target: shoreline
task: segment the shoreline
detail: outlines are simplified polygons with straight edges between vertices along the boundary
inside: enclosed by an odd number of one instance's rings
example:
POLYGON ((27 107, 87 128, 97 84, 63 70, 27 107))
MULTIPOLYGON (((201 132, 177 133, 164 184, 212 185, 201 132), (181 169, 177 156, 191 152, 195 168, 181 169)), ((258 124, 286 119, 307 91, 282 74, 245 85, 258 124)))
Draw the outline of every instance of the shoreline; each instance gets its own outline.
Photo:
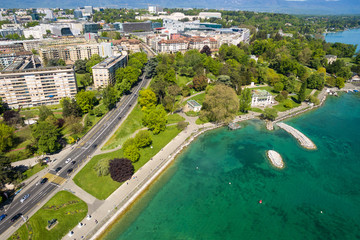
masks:
POLYGON ((146 194, 146 190, 160 178, 162 173, 171 166, 174 162, 177 156, 198 137, 202 134, 208 131, 216 129, 225 126, 221 124, 222 125, 215 125, 210 127, 204 128, 194 134, 196 135, 190 135, 186 141, 182 144, 171 154, 169 158, 164 160, 161 164, 160 168, 154 169, 154 173, 149 179, 145 179, 143 184, 123 205, 104 225, 103 224, 90 239, 103 239, 108 233, 112 229, 106 229, 116 224, 117 222, 130 208, 143 194, 146 194))
MULTIPOLYGON (((214 123, 211 127, 200 128, 194 132, 178 147, 170 154, 169 158, 163 160, 158 167, 154 170, 152 175, 145 179, 141 184, 140 189, 138 186, 130 193, 131 197, 127 197, 125 202, 98 230, 91 236, 88 235, 92 233, 92 230, 87 236, 85 236, 95 240, 98 239, 102 239, 111 231, 111 227, 109 230, 108 228, 116 224, 117 222, 131 207, 143 194, 146 194, 146 190, 151 187, 166 169, 171 166, 178 155, 198 137, 202 134, 208 131, 213 130, 225 126, 224 124, 214 125, 214 123)), ((315 109, 323 105, 327 97, 326 89, 325 87, 319 95, 323 94, 319 104, 311 107, 306 107, 306 108, 293 113, 290 113, 275 120, 274 122, 281 121, 315 109)), ((240 117, 239 121, 245 121, 253 119, 258 116, 253 115, 248 118, 242 118, 240 117)))

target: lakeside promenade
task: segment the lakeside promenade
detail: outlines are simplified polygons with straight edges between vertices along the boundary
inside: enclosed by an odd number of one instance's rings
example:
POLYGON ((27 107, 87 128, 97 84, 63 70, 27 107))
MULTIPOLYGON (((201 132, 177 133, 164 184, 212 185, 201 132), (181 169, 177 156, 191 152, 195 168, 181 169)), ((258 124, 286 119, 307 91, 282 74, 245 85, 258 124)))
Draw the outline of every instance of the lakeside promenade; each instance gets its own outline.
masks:
MULTIPOLYGON (((101 236, 108 227, 116 221, 141 194, 145 192, 148 188, 173 161, 179 153, 191 143, 196 137, 209 130, 224 126, 210 123, 199 125, 195 123, 197 117, 189 117, 182 113, 179 114, 184 117, 189 124, 186 129, 181 132, 150 160, 133 175, 132 179, 125 182, 104 201, 97 201, 97 207, 91 212, 89 208, 89 214, 91 215, 91 219, 86 218, 82 220, 83 225, 81 227, 77 226, 72 229, 74 235, 70 236, 67 234, 62 238, 66 240, 73 239, 96 239, 101 236)), ((238 118, 238 121, 245 121, 256 117, 260 114, 255 113, 246 117, 242 117, 238 118)), ((73 193, 78 196, 76 191, 73 193)))

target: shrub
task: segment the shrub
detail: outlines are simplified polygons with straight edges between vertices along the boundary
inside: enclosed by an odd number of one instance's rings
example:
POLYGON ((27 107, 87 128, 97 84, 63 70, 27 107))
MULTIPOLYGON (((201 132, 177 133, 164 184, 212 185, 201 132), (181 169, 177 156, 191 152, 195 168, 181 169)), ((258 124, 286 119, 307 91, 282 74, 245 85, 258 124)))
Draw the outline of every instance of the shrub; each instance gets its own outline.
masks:
POLYGON ((133 162, 135 162, 140 158, 140 154, 139 150, 135 144, 134 145, 130 145, 123 149, 124 153, 124 156, 129 159, 133 162))
POLYGON ((137 133, 134 139, 135 141, 136 146, 139 148, 143 148, 149 146, 152 142, 151 136, 150 132, 146 130, 142 130, 137 133))
POLYGON ((291 100, 288 99, 284 101, 284 107, 287 108, 292 108, 293 106, 293 104, 291 100))
POLYGON ((123 182, 131 178, 131 177, 134 173, 134 167, 129 159, 123 158, 120 159, 116 158, 109 162, 109 169, 111 178, 115 181, 119 182, 123 182))
POLYGON ((310 102, 315 104, 316 105, 320 104, 320 100, 316 97, 312 95, 309 97, 310 102))
POLYGON ((93 167, 97 174, 97 176, 105 176, 109 174, 109 160, 105 159, 104 159, 102 160, 101 160, 93 167))

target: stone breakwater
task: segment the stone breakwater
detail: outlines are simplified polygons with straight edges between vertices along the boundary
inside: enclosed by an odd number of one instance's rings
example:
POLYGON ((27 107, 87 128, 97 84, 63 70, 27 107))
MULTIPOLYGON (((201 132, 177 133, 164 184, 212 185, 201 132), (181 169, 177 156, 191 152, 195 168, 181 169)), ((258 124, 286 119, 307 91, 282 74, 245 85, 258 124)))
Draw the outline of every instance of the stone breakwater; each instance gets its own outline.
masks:
POLYGON ((302 146, 305 148, 310 149, 315 149, 317 148, 315 144, 307 137, 302 133, 296 129, 286 124, 281 122, 282 123, 277 123, 277 126, 283 129, 295 137, 301 145, 302 146))
POLYGON ((282 158, 280 154, 277 152, 273 150, 268 150, 267 153, 267 157, 268 157, 270 161, 273 166, 281 169, 284 168, 284 163, 282 158))

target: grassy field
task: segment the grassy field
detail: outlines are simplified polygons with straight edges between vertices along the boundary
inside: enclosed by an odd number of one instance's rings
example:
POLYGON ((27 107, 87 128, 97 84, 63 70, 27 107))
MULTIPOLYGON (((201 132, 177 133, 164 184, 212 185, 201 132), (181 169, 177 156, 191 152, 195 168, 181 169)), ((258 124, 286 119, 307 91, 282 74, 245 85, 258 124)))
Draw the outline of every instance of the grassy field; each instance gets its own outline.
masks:
POLYGON ((300 104, 296 102, 292 99, 289 99, 285 100, 281 102, 277 105, 276 105, 272 107, 278 111, 282 112, 290 109, 293 108, 300 106, 302 104, 300 104), (290 108, 285 107, 285 102, 287 101, 291 101, 292 105, 292 107, 290 108))
POLYGON ((126 139, 130 137, 135 131, 142 128, 143 127, 142 122, 143 112, 142 114, 141 109, 139 105, 137 105, 132 111, 126 119, 116 131, 114 134, 104 146, 101 150, 106 150, 113 149, 119 146, 124 143, 126 139))
POLYGON ((178 75, 175 83, 179 86, 181 87, 186 85, 188 83, 192 81, 192 78, 184 76, 182 76, 178 75))
MULTIPOLYGON (((98 155, 92 158, 80 172, 73 179, 76 184, 90 194, 99 199, 105 199, 113 193, 121 184, 111 179, 110 175, 98 177, 96 173, 93 168, 99 160, 108 159, 119 158, 123 157, 123 153, 122 148, 118 150, 113 152, 98 155)), ((166 130, 157 135, 152 135, 152 141, 153 139, 152 148, 148 147, 140 150, 140 159, 134 164, 135 172, 140 168, 173 139, 180 131, 174 126, 168 126, 166 130)))
POLYGON ((193 97, 190 98, 185 101, 182 102, 181 105, 184 106, 188 103, 186 102, 190 100, 194 100, 196 101, 200 104, 202 104, 205 98, 205 94, 206 96, 205 92, 203 93, 202 93, 193 97))
POLYGON ((82 74, 76 73, 77 87, 79 88, 83 88, 83 85, 81 84, 81 80, 84 78, 85 74, 82 74))
POLYGON ((259 108, 251 108, 250 111, 261 113, 264 111, 259 108))
POLYGON ((41 166, 41 164, 37 164, 35 165, 24 172, 23 175, 25 176, 25 180, 26 179, 32 176, 42 170, 47 166, 45 165, 41 166))
POLYGON ((177 123, 181 121, 183 121, 186 119, 184 118, 178 114, 169 114, 167 117, 167 124, 177 123))
POLYGON ((22 226, 9 238, 13 240, 17 239, 26 240, 30 239, 37 240, 51 240, 60 239, 70 231, 74 227, 86 216, 88 211, 86 203, 74 195, 66 191, 59 192, 52 198, 22 226), (58 223, 50 230, 47 230, 48 221, 56 218, 58 223))
POLYGON ((32 142, 31 128, 28 126, 22 128, 15 133, 15 141, 12 147, 9 151, 5 153, 5 156, 9 157, 12 162, 13 162, 25 159, 32 156, 32 155, 28 153, 28 151, 24 148, 32 142), (10 150, 15 150, 17 151, 12 151, 10 150), (15 149, 20 149, 18 150, 15 149))

